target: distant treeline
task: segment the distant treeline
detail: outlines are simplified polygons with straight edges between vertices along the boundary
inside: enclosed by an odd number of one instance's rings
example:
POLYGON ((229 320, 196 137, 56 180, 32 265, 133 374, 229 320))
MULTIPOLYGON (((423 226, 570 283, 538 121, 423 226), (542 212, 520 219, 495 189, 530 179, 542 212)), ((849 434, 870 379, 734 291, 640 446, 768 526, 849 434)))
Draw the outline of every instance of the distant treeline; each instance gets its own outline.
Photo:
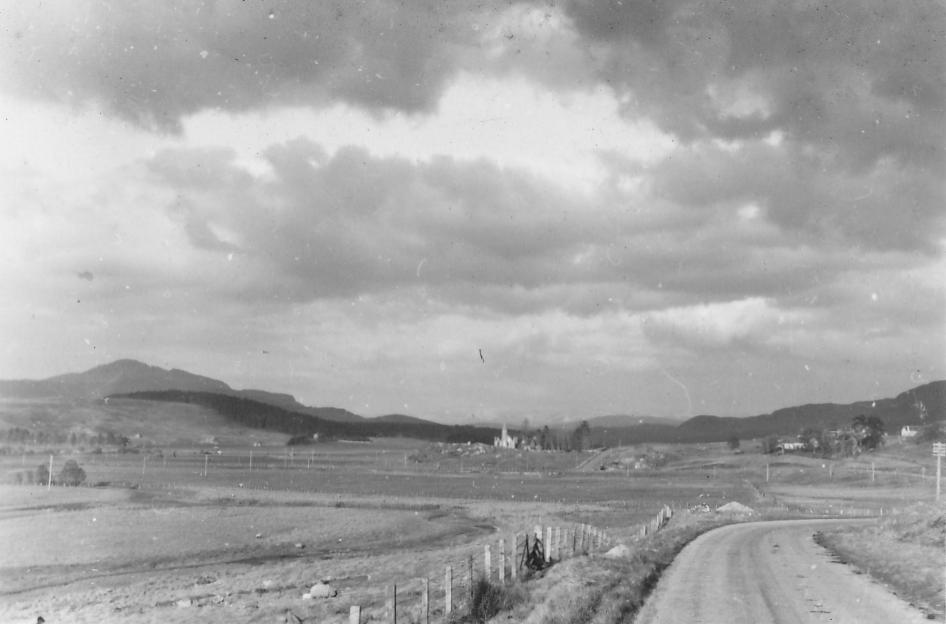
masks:
POLYGON ((98 433, 53 431, 35 431, 19 427, 14 427, 0 432, 0 443, 14 444, 43 445, 53 444, 58 445, 107 446, 126 446, 129 442, 128 438, 110 431, 98 433))
POLYGON ((352 440, 365 440, 372 437, 404 437, 456 443, 475 442, 491 444, 500 431, 495 428, 440 424, 431 422, 381 422, 369 420, 354 422, 341 422, 329 420, 241 397, 205 392, 172 391, 148 391, 114 395, 110 398, 121 398, 194 404, 212 409, 230 421, 248 427, 284 433, 294 436, 311 436, 318 433, 320 438, 352 440))
POLYGON ((849 404, 810 404, 780 409, 769 414, 747 417, 723 417, 711 415, 694 416, 679 425, 645 424, 628 427, 592 428, 591 440, 592 446, 610 446, 642 442, 695 443, 727 441, 733 437, 744 440, 789 435, 794 436, 805 430, 837 430, 845 428, 858 416, 879 418, 885 425, 888 434, 897 434, 902 426, 936 422, 946 419, 946 381, 935 381, 912 389, 892 398, 856 402, 849 404))

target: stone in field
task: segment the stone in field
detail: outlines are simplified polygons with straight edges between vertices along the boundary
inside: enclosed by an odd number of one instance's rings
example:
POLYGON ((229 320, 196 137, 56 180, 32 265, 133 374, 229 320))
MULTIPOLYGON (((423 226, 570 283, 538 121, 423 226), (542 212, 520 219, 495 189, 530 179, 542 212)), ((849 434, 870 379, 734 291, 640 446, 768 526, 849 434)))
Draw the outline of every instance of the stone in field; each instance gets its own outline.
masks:
POLYGON ((717 512, 745 515, 751 515, 755 513, 753 509, 740 503, 733 501, 717 508, 717 512))
POLYGON ((320 582, 312 586, 308 594, 313 599, 323 599, 337 596, 337 590, 329 584, 325 582, 320 582))
POLYGON ((627 545, 623 544, 619 544, 605 553, 605 557, 613 559, 627 558, 630 557, 632 551, 627 545))

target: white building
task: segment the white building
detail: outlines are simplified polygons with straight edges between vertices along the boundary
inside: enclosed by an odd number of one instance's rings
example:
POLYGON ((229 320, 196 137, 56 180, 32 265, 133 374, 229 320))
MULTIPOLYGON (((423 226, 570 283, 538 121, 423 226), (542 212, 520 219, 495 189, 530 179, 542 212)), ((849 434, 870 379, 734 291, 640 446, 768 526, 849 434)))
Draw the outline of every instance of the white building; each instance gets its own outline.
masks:
POLYGON ((517 443, 517 439, 509 435, 505 423, 502 428, 500 437, 494 437, 494 447, 499 448, 512 449, 516 448, 517 443))

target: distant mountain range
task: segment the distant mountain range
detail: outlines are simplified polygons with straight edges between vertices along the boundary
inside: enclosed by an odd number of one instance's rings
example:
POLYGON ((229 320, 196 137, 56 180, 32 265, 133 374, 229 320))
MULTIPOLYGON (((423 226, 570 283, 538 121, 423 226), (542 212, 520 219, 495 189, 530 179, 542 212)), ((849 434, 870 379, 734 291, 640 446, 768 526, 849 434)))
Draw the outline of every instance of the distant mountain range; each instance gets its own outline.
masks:
MULTIPOLYGON (((613 414, 609 415, 598 416, 585 419, 592 428, 597 427, 611 428, 622 427, 633 427, 645 425, 659 425, 673 427, 680 425, 682 421, 678 419, 657 417, 642 415, 613 414)), ((566 423, 565 427, 577 427, 581 422, 580 420, 566 423)))
POLYGON ((0 380, 0 397, 23 398, 57 398, 75 400, 93 400, 115 395, 139 392, 155 392, 174 390, 190 392, 204 392, 246 398, 292 411, 340 422, 356 422, 365 420, 363 417, 343 409, 332 407, 311 407, 301 404, 290 394, 276 393, 253 389, 237 390, 222 381, 176 369, 169 370, 149 365, 133 359, 123 359, 79 373, 71 373, 40 380, 0 380))
MULTIPOLYGON (((176 369, 169 370, 128 359, 123 359, 79 373, 66 374, 42 380, 0 380, 0 397, 37 399, 98 400, 111 396, 137 399, 196 403, 213 409, 236 422, 292 433, 323 432, 334 435, 368 436, 373 435, 402 435, 433 439, 472 439, 489 442, 499 428, 486 426, 451 426, 403 414, 391 414, 375 418, 366 418, 343 409, 332 407, 312 407, 301 404, 292 395, 249 389, 237 391, 222 381, 176 369)), ((946 419, 946 381, 935 381, 906 391, 893 398, 842 404, 811 404, 780 409, 769 414, 747 417, 696 416, 685 421, 632 415, 609 415, 588 418, 594 443, 606 445, 646 442, 700 442, 723 441, 735 435, 741 439, 795 434, 806 428, 835 428, 846 425, 859 414, 880 416, 890 432, 898 431, 901 426, 946 419)), ((565 430, 576 428, 580 421, 559 424, 554 429, 565 430)))
POLYGON ((946 420, 946 381, 941 380, 922 385, 906 391, 892 398, 841 404, 826 403, 797 406, 780 409, 768 414, 746 417, 723 417, 711 415, 698 415, 680 423, 647 422, 631 426, 614 425, 592 426, 593 442, 598 444, 616 440, 625 444, 644 442, 703 442, 724 441, 734 436, 744 440, 774 435, 782 436, 799 434, 804 428, 835 429, 849 425, 854 417, 859 415, 878 416, 884 423, 888 433, 895 434, 905 425, 918 425, 928 422, 946 420))

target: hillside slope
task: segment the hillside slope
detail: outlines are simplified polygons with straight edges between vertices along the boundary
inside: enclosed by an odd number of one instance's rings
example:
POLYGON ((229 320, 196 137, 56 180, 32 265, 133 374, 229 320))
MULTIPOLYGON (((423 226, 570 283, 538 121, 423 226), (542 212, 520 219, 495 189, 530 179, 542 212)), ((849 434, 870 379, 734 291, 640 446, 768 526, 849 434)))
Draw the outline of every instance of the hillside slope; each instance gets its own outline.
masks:
POLYGON ((751 438, 772 435, 795 434, 808 427, 819 429, 834 429, 847 425, 857 415, 876 416, 883 421, 889 433, 895 432, 905 425, 918 425, 926 421, 946 419, 946 381, 935 381, 906 391, 893 398, 844 404, 822 403, 783 408, 768 414, 744 418, 709 416, 705 415, 692 418, 679 425, 680 433, 707 441, 722 440, 733 435, 743 438, 751 438))
POLYGON ((237 396, 203 392, 156 391, 114 395, 108 399, 159 401, 197 405, 211 409, 223 416, 230 422, 253 428, 307 437, 317 434, 323 437, 359 440, 374 437, 406 437, 436 441, 492 443, 494 437, 499 434, 498 429, 441 424, 419 419, 365 419, 355 422, 341 422, 299 412, 237 396))
POLYGON ((301 404, 292 395, 251 389, 237 391, 224 382, 178 369, 165 369, 130 359, 123 359, 79 373, 71 373, 40 380, 0 380, 0 398, 59 399, 77 401, 98 400, 111 395, 174 390, 189 392, 206 392, 243 397, 292 411, 341 422, 354 422, 364 420, 361 416, 340 408, 328 407, 312 407, 301 404))

